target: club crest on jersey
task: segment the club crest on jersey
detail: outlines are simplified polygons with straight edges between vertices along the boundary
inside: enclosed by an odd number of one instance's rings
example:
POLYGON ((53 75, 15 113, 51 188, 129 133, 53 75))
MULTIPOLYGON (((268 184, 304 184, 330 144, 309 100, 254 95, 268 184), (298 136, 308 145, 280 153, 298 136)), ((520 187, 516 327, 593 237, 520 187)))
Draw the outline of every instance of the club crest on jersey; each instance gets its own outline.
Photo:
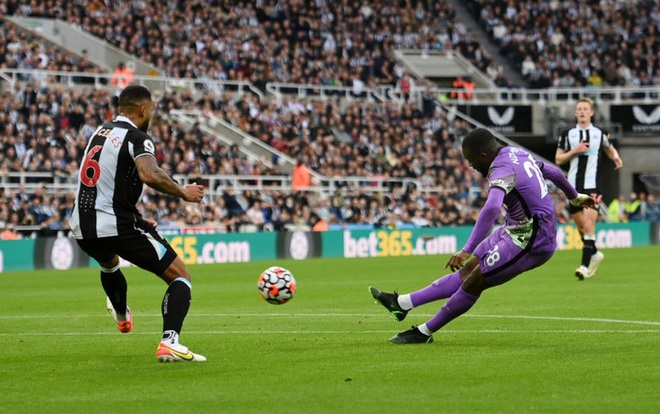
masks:
POLYGON ((144 143, 144 147, 146 151, 152 154, 155 154, 155 148, 154 143, 150 140, 145 140, 144 143))

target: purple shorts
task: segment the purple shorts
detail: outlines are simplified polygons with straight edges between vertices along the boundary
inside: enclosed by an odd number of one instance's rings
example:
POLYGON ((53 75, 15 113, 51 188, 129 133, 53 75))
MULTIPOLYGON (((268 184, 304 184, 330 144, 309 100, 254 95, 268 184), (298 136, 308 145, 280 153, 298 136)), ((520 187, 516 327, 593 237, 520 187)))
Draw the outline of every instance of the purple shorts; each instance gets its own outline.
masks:
POLYGON ((522 273, 540 266, 548 261, 554 255, 554 250, 542 249, 544 251, 538 251, 531 246, 538 245, 535 240, 531 240, 529 245, 525 249, 514 243, 509 235, 503 227, 499 227, 490 235, 478 245, 473 254, 479 258, 479 262, 481 271, 486 280, 493 286, 502 284, 512 279, 522 273))

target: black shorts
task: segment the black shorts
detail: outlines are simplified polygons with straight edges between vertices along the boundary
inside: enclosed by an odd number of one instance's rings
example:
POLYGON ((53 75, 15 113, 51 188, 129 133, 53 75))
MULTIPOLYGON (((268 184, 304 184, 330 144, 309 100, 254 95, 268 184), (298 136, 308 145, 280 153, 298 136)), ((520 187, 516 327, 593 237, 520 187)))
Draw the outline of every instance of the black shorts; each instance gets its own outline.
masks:
POLYGON ((118 236, 92 239, 76 239, 77 243, 83 251, 98 262, 107 262, 117 255, 137 266, 158 275, 162 275, 175 259, 177 254, 166 240, 154 229, 145 227, 145 231, 139 230, 118 236))
MULTIPOLYGON (((583 190, 578 190, 579 193, 590 195, 594 195, 596 197, 600 196, 601 194, 599 189, 585 189, 583 190)), ((581 207, 572 205, 569 199, 568 206, 568 210, 570 215, 572 215, 582 211, 584 209, 581 207)))

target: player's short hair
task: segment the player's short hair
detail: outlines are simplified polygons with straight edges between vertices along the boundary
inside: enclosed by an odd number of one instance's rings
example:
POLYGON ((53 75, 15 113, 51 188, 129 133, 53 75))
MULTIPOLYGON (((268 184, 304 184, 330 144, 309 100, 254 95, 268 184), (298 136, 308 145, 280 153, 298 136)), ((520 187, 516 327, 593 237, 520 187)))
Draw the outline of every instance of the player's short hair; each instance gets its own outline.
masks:
POLYGON ((496 138, 488 129, 482 128, 476 128, 468 133, 463 140, 462 144, 462 148, 468 150, 473 153, 487 153, 496 151, 499 145, 496 138))
POLYGON ((594 108, 595 110, 595 103, 593 99, 587 97, 583 97, 577 100, 576 107, 578 103, 588 103, 593 111, 594 108))
POLYGON ((129 85, 123 89, 119 96, 118 103, 119 107, 135 106, 146 100, 147 101, 151 101, 152 97, 150 91, 146 87, 139 85, 129 85))

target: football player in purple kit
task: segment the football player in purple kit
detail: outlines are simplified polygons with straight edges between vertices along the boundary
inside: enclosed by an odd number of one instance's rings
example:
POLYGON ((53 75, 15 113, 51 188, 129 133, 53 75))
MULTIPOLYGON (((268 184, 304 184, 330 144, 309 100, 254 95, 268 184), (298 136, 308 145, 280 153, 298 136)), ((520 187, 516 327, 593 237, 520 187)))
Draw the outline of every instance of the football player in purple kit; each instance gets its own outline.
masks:
POLYGON ((585 194, 579 194, 557 167, 538 161, 522 148, 501 145, 488 129, 478 128, 467 134, 462 143, 463 155, 472 167, 486 177, 489 187, 488 196, 466 245, 451 257, 445 266, 451 268, 452 272, 420 290, 408 294, 386 293, 374 287, 368 288, 376 302, 383 305, 397 321, 402 321, 412 308, 437 300, 449 298, 436 315, 426 322, 394 336, 388 341, 397 344, 429 343, 433 341, 432 334, 457 317, 468 311, 476 302, 484 290, 507 282, 524 272, 543 265, 552 257, 556 248, 556 219, 553 203, 545 181, 549 180, 565 193, 572 205, 593 208, 601 201, 585 194), (505 224, 489 234, 500 213, 502 206, 506 209, 505 224))

